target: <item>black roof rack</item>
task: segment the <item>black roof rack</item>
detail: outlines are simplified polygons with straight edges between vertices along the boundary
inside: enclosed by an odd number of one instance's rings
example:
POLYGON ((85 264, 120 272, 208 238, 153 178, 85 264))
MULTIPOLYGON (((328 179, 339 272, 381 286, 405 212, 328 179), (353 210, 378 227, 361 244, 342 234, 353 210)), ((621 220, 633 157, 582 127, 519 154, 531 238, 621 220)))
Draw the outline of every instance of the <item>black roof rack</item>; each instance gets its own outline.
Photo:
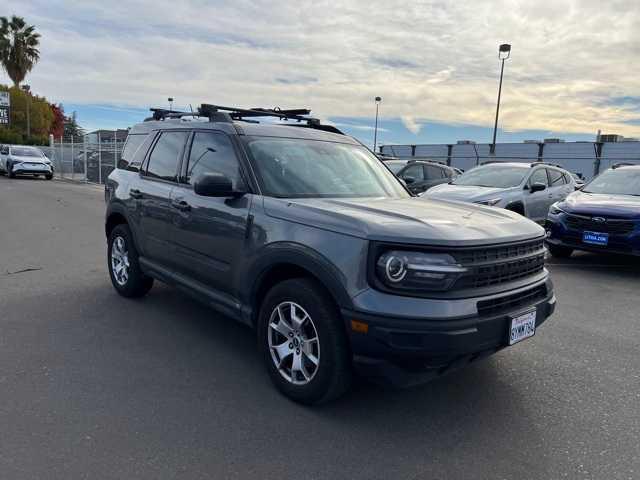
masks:
POLYGON ((203 104, 194 112, 182 112, 157 108, 150 109, 153 113, 152 117, 145 119, 145 121, 172 119, 177 119, 188 116, 199 117, 206 117, 212 122, 222 122, 243 121, 257 123, 253 118, 260 117, 270 117, 277 118, 284 121, 296 121, 291 126, 307 127, 339 134, 345 134, 334 126, 322 124, 319 119, 307 116, 312 112, 308 109, 281 109, 277 107, 271 109, 259 108, 246 109, 234 107, 228 107, 210 104, 203 104))

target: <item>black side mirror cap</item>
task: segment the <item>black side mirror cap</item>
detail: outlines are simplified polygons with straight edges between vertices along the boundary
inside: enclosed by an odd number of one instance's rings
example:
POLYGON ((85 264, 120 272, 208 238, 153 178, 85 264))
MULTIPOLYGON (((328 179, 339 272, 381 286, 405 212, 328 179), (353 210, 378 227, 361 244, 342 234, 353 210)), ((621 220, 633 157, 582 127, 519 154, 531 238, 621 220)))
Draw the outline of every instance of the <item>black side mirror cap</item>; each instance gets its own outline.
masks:
POLYGON ((548 187, 543 183, 539 182, 535 182, 537 183, 532 184, 530 188, 530 192, 532 193, 545 190, 548 187))
POLYGON ((221 173, 213 172, 203 173, 196 178, 194 185, 194 192, 199 195, 210 197, 238 197, 243 195, 247 192, 234 190, 232 182, 227 176, 221 173))

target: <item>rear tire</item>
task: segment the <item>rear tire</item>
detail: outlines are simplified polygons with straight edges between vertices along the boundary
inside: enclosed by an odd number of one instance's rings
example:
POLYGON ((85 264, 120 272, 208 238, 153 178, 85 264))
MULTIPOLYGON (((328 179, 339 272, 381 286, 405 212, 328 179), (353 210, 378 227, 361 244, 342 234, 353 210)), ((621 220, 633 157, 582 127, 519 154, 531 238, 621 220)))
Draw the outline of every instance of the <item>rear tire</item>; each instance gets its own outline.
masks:
POLYGON ((266 296, 261 307, 258 322, 258 340, 261 353, 271 379, 280 392, 294 401, 307 405, 314 405, 328 402, 343 395, 350 387, 352 374, 352 359, 342 318, 331 297, 321 286, 311 279, 297 278, 284 281, 273 287, 266 296))
POLYGON ((128 298, 137 298, 146 295, 153 286, 153 279, 145 275, 142 271, 139 264, 139 256, 133 240, 132 234, 129 228, 126 224, 118 224, 110 233, 108 239, 108 265, 110 277, 113 285, 117 292, 121 295, 128 298))
POLYGON ((547 248, 552 256, 558 258, 569 258, 573 252, 572 248, 562 246, 547 244, 547 248))

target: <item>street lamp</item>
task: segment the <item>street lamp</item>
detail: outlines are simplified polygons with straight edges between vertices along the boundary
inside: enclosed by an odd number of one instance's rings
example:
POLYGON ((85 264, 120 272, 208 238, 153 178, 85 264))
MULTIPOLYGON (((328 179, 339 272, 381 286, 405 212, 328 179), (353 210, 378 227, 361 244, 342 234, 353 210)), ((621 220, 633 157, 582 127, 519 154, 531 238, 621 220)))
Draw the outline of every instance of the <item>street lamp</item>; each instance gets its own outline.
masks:
POLYGON ((172 107, 174 99, 173 97, 169 97, 168 100, 170 109, 168 110, 172 111, 172 107))
POLYGON ((26 93, 27 97, 27 137, 31 137, 30 128, 30 85, 26 84, 22 85, 22 90, 26 93))
POLYGON ((382 100, 383 99, 379 96, 375 96, 376 112, 375 122, 374 137, 374 146, 373 150, 375 154, 376 151, 377 143, 377 137, 378 119, 379 105, 382 100))
POLYGON ((511 44, 501 44, 499 47, 499 58, 501 61, 501 68, 496 112, 494 128, 493 135, 493 140, 490 149, 490 154, 493 155, 495 154, 496 137, 500 104, 502 83, 503 77, 504 66, 504 62, 510 57, 511 48, 511 44))

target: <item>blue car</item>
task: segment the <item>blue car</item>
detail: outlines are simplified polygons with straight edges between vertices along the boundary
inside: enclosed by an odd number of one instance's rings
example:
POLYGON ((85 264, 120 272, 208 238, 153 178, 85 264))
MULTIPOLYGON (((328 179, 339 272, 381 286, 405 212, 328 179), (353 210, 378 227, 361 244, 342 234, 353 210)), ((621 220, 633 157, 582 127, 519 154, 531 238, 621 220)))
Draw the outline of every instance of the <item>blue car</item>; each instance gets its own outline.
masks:
POLYGON ((548 249, 553 256, 567 258, 576 250, 613 253, 640 256, 640 165, 614 166, 585 185, 582 189, 574 192, 561 201, 552 205, 549 211, 546 224, 548 249))

